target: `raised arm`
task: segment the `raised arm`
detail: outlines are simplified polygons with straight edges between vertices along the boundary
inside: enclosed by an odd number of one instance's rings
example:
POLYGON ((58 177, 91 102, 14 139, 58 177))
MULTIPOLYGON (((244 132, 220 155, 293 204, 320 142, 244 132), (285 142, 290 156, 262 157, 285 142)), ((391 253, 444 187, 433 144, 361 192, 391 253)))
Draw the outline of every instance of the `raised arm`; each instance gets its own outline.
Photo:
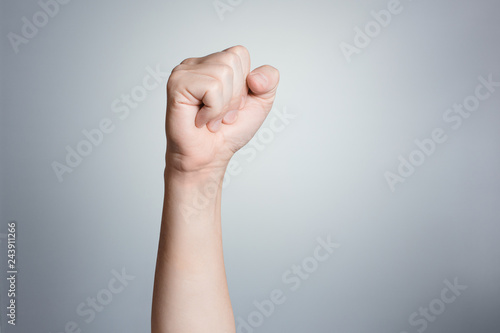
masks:
POLYGON ((271 110, 279 80, 279 72, 271 66, 262 66, 250 72, 250 58, 247 48, 237 46, 200 58, 190 58, 185 60, 173 70, 167 85, 167 99, 166 130, 167 142, 164 203, 157 259, 152 308, 152 333, 235 333, 234 319, 228 291, 223 258, 221 227, 221 195, 224 172, 231 157, 252 138, 271 110))

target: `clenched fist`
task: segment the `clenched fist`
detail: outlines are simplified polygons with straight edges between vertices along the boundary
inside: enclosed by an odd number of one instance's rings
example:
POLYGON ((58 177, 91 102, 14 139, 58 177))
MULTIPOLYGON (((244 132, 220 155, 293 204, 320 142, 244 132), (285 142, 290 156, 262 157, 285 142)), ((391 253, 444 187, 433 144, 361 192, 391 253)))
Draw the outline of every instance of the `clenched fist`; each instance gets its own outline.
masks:
POLYGON ((167 146, 167 163, 177 170, 184 172, 210 171, 214 170, 223 172, 234 153, 246 144, 255 134, 265 119, 273 104, 279 80, 279 70, 267 65, 251 70, 250 55, 244 46, 235 46, 220 52, 199 58, 189 58, 173 69, 167 85, 167 105, 166 124, 167 146))

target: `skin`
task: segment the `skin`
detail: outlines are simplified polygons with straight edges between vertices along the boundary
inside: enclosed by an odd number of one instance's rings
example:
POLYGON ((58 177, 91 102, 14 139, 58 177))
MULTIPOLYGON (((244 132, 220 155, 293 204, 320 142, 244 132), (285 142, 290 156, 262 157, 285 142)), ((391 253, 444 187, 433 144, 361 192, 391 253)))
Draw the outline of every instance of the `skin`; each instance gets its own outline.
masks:
POLYGON ((221 198, 223 177, 231 157, 251 139, 262 124, 272 107, 279 81, 279 71, 267 65, 251 70, 250 57, 246 47, 236 46, 204 57, 186 59, 173 70, 167 84, 166 136, 167 140, 164 205, 162 217, 152 305, 152 333, 205 333, 235 333, 235 324, 228 290, 223 257, 221 222, 221 198))

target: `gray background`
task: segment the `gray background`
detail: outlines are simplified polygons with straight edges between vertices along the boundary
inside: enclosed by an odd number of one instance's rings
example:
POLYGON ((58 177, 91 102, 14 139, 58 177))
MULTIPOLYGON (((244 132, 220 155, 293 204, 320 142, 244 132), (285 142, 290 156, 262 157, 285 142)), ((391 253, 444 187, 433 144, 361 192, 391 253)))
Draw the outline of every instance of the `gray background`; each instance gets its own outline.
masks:
MULTIPOLYGON (((284 109, 296 116, 252 161, 238 153, 236 157, 243 169, 225 187, 223 201, 223 231, 228 282, 235 315, 247 318, 256 308, 252 302, 266 300, 273 289, 281 289, 287 298, 254 332, 316 332, 320 333, 417 332, 424 325, 410 325, 409 316, 439 298, 447 280, 468 286, 424 331, 428 332, 500 332, 500 208, 499 89, 455 131, 442 117, 447 109, 474 93, 480 75, 500 81, 500 4, 493 0, 401 1, 403 9, 349 64, 339 48, 342 42, 353 44, 356 26, 363 28, 373 19, 369 11, 387 9, 387 1, 233 1, 233 10, 218 16, 212 1, 72 1, 64 5, 16 54, 7 36, 11 32, 21 35, 23 15, 30 20, 41 8, 36 1, 1 1, 1 233, 5 236, 8 221, 18 221, 17 327, 6 325, 5 309, 1 312, 2 332, 64 332, 65 324, 74 321, 83 332, 149 332, 151 295, 163 194, 165 81, 123 119, 110 107, 113 101, 142 83, 149 67, 168 72, 184 58, 209 54, 240 43, 249 49, 254 67, 270 63, 281 71, 281 82, 274 112, 284 109), (74 148, 84 137, 81 130, 96 128, 102 119, 110 118, 115 129, 60 183, 51 166, 54 161, 64 163, 67 145, 74 148), (413 140, 429 138, 434 128, 442 128, 448 138, 411 176, 391 190, 383 174, 397 171, 399 154, 406 158, 417 148, 413 140), (317 237, 328 237, 340 245, 294 292, 281 276, 289 269, 313 254, 317 237), (88 324, 76 311, 78 305, 107 287, 114 269, 136 277, 88 324)), ((2 277, 1 308, 6 306, 6 282, 2 277)), ((0 238, 2 253, 6 253, 6 238, 0 238)), ((6 254, 0 261, 5 276, 6 254)))

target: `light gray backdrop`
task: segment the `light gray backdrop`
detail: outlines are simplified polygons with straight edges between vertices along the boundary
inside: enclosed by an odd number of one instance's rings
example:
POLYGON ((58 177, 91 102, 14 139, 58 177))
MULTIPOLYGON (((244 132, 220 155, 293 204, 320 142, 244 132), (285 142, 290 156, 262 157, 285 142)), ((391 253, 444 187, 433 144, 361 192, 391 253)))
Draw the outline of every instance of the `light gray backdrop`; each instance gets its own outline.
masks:
POLYGON ((229 286, 239 333, 262 332, 383 333, 418 332, 491 333, 500 331, 500 146, 500 3, 494 0, 290 1, 239 0, 203 1, 17 1, 1 0, 1 261, 2 290, 0 295, 2 332, 149 332, 150 307, 163 193, 165 85, 169 71, 186 57, 201 56, 241 43, 249 49, 254 67, 269 63, 281 71, 281 82, 274 110, 254 140, 234 158, 233 172, 226 178, 223 201, 224 246, 229 286), (16 326, 7 324, 7 222, 17 221, 16 326))

